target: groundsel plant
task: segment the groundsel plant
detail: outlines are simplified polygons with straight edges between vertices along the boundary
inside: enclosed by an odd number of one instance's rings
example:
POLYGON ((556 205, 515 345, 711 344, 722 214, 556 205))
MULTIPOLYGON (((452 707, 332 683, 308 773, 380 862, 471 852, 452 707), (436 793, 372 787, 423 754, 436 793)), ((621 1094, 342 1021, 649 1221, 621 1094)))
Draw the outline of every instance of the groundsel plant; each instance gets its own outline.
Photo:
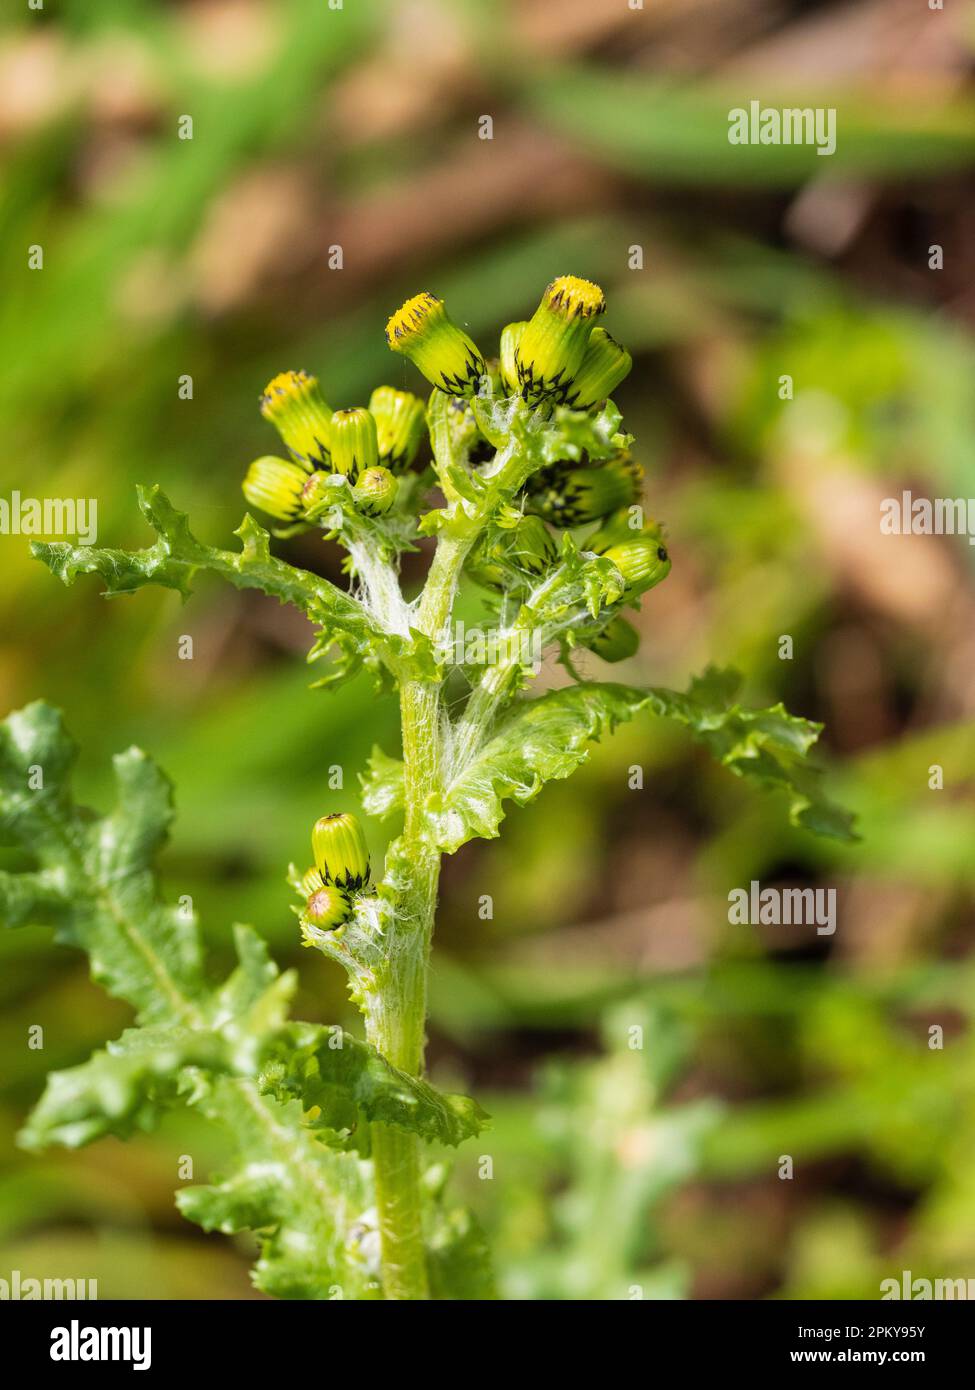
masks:
POLYGON ((0 873, 0 912, 9 925, 53 924, 60 940, 88 951, 93 978, 136 1008, 135 1025, 81 1066, 53 1074, 21 1137, 26 1146, 76 1145, 152 1127, 169 1107, 189 1106, 233 1131, 238 1157, 232 1172, 177 1192, 179 1210, 209 1231, 256 1233, 261 1248, 253 1279, 262 1290, 288 1298, 419 1299, 492 1297, 490 1261, 475 1217, 446 1196, 448 1169, 425 1146, 457 1146, 488 1122, 474 1100, 439 1092, 424 1079, 426 988, 441 860, 475 837, 497 837, 508 801, 522 805, 584 763, 590 742, 643 711, 684 724, 730 771, 784 792, 793 824, 848 838, 849 817, 824 799, 806 757, 820 730, 781 707, 751 711, 735 702, 737 676, 710 669, 684 692, 583 679, 578 671, 633 656, 639 635, 627 616, 671 571, 664 530, 642 511, 642 471, 611 395, 630 370, 630 355, 601 327, 605 296, 594 284, 566 275, 549 284, 531 318, 504 328, 497 359, 487 359, 431 292, 414 296, 389 319, 385 339, 434 387, 429 398, 379 385, 366 405, 332 409, 313 376, 285 371, 266 386, 260 408, 284 447, 252 463, 242 486, 249 505, 277 522, 276 537, 311 531, 345 550, 348 590, 274 556, 268 531, 246 514, 235 551, 202 545, 159 488, 140 489, 140 507, 158 539, 138 552, 36 543, 33 550, 64 583, 97 572, 113 596, 158 583, 187 595, 195 572, 208 569, 300 609, 318 631, 309 656, 327 686, 365 669, 400 696, 402 756, 376 748, 362 780, 361 810, 401 821, 381 866, 371 865, 362 826, 351 810, 295 829, 296 851, 310 829, 312 843, 289 876, 301 938, 344 970, 365 1035, 288 1019, 294 972, 279 974, 252 928, 235 928, 238 967, 221 983, 208 978, 193 913, 163 901, 153 867, 172 815, 169 783, 146 755, 134 748, 115 758, 118 804, 102 818, 74 803, 69 785, 74 749, 55 710, 35 703, 0 725, 0 821, 25 852, 22 871, 0 873), (494 660, 473 661, 451 641, 458 587, 466 574, 483 592, 494 660), (425 536, 436 540, 425 583, 414 597, 401 591, 398 560, 425 536), (563 665, 541 694, 528 653, 540 651, 563 665))

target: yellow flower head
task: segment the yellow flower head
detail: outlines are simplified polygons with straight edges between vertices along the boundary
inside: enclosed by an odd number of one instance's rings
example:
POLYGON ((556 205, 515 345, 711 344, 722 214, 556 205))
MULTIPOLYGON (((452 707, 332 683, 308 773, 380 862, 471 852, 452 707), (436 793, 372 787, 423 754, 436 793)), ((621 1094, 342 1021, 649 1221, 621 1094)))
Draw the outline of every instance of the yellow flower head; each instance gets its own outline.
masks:
POLYGON ((386 327, 386 340, 391 349, 410 358, 431 384, 450 395, 470 395, 474 393, 485 370, 484 358, 468 335, 456 326, 449 317, 442 300, 427 291, 407 300, 390 318, 386 327))
POLYGON ((329 425, 332 412, 322 397, 317 379, 302 371, 288 371, 278 375, 269 382, 261 398, 261 414, 275 426, 282 440, 296 460, 309 470, 329 466, 329 425))
POLYGON ((599 286, 576 277, 562 276, 551 282, 545 291, 515 350, 515 364, 521 393, 529 404, 536 405, 544 401, 559 404, 568 398, 584 358, 595 318, 606 310, 605 298, 599 286))

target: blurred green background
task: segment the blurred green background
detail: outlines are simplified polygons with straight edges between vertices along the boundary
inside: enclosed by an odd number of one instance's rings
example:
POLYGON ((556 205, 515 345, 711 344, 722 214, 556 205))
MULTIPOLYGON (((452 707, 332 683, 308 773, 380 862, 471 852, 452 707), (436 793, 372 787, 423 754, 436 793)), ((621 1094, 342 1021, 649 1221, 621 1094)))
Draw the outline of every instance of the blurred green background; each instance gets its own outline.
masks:
MULTIPOLYGON (((876 1297, 885 1276, 975 1277, 975 961, 972 954, 975 806, 975 553, 964 538, 881 535, 880 500, 893 495, 975 497, 974 7, 956 0, 939 13, 914 0, 656 0, 634 10, 623 0, 348 0, 337 10, 321 0, 52 0, 10 16, 0 38, 2 495, 98 497, 99 544, 146 544, 133 485, 159 481, 206 541, 226 545, 244 510, 238 484, 249 459, 274 446, 256 397, 278 369, 316 371, 333 406, 359 403, 379 381, 416 388, 411 366, 385 350, 384 319, 408 293, 433 288, 488 351, 506 321, 527 316, 548 279, 569 272, 600 281, 611 305, 606 325, 634 351, 635 369, 617 398, 647 469, 648 510, 667 523, 675 568, 642 614, 643 647, 622 678, 681 685, 711 659, 745 672, 748 698, 823 720, 830 791, 859 813, 863 843, 840 848, 788 829, 782 807, 716 770, 682 733, 646 720, 618 732, 576 777, 509 817, 501 842, 472 844, 447 863, 431 988, 430 1057, 434 1079, 473 1091, 495 1117, 491 1134, 460 1151, 453 1180, 489 1228, 506 1297, 876 1297), (757 97, 766 105, 835 105, 837 155, 796 147, 731 148, 726 112, 757 97), (750 882, 837 888, 839 929, 729 927, 727 892, 750 882), (31 245, 43 246, 44 270, 27 269, 31 245)), ((283 876, 317 814, 356 803, 356 773, 374 741, 396 752, 396 707, 361 682, 333 694, 308 691, 305 622, 267 600, 201 581, 189 606, 160 591, 106 604, 91 580, 64 592, 15 536, 0 536, 0 700, 4 712, 40 696, 61 705, 82 748, 78 791, 95 806, 109 797, 108 756, 135 741, 175 778, 179 820, 162 868, 169 894, 191 894, 217 957, 227 956, 229 923, 250 920, 301 974, 300 1013, 318 1020, 350 1019, 340 972, 298 945, 283 876), (327 789, 331 764, 345 768, 345 793, 327 789), (193 635, 194 660, 178 660, 180 635, 193 635)), ((67 1155, 21 1156, 13 1137, 49 1069, 74 1064, 128 1023, 127 1011, 88 982, 84 961, 32 929, 2 937, 1 1274, 98 1277, 100 1296, 249 1298, 248 1249, 181 1222, 172 1204, 179 1155, 192 1154, 198 1181, 221 1161, 221 1136, 180 1115, 151 1136, 67 1155), (44 1051, 26 1047, 35 1023, 45 1026, 44 1051)), ((288 558, 338 579, 338 553, 309 536, 280 544, 288 558)))

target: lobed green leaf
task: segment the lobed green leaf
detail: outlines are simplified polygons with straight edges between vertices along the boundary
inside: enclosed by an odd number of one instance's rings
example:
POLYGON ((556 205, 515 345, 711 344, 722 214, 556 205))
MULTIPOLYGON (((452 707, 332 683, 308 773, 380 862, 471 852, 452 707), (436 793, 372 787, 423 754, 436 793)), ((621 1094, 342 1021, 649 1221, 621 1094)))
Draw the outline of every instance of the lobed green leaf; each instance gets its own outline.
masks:
POLYGON ((202 544, 191 533, 187 515, 174 507, 158 486, 138 488, 139 508, 159 537, 153 546, 137 551, 95 548, 63 542, 33 542, 31 552, 68 586, 81 574, 96 573, 105 581, 107 596, 126 595, 153 583, 175 590, 186 599, 198 571, 216 572, 239 589, 256 589, 300 609, 323 633, 311 652, 312 661, 336 646, 340 651, 335 680, 354 674, 364 661, 385 650, 387 635, 374 625, 359 601, 326 580, 270 555, 270 535, 248 514, 235 534, 242 540, 239 553, 202 544))
POLYGON ((0 907, 8 924, 34 923, 55 926, 58 940, 88 952, 92 977, 113 994, 133 1002, 142 1021, 201 1022, 199 1001, 204 989, 200 940, 192 915, 163 903, 153 878, 152 862, 167 833, 173 812, 170 784, 153 762, 135 748, 113 759, 118 799, 114 812, 100 821, 71 800, 70 777, 77 751, 64 729, 59 712, 38 702, 9 716, 0 727, 0 825, 36 861, 36 870, 25 876, 5 875, 0 886, 0 907))
POLYGON ((685 725, 724 767, 767 787, 786 791, 791 823, 816 833, 842 840, 855 840, 851 815, 825 798, 819 784, 819 774, 806 760, 822 726, 789 714, 781 704, 758 710, 746 709, 733 700, 741 679, 736 673, 710 668, 683 693, 660 688, 643 689, 613 684, 583 683, 514 704, 481 749, 472 749, 457 768, 442 797, 430 807, 438 845, 449 854, 474 837, 497 837, 507 799, 523 806, 537 796, 545 782, 568 777, 587 758, 589 744, 644 709, 685 725))
POLYGON ((261 1073, 261 1089, 281 1101, 299 1100, 305 1112, 314 1111, 311 1127, 350 1134, 361 1147, 367 1122, 379 1122, 414 1133, 427 1141, 454 1146, 481 1132, 487 1122, 487 1115, 475 1101, 462 1095, 440 1093, 427 1083, 392 1066, 374 1048, 340 1029, 295 1022, 278 1036, 261 1073))
POLYGON ((429 808, 438 845, 449 854, 474 837, 491 838, 498 836, 506 799, 523 806, 537 796, 545 782, 570 776, 588 756, 588 744, 637 712, 648 701, 645 693, 610 685, 578 685, 515 704, 503 718, 493 736, 461 766, 450 781, 441 800, 429 808))

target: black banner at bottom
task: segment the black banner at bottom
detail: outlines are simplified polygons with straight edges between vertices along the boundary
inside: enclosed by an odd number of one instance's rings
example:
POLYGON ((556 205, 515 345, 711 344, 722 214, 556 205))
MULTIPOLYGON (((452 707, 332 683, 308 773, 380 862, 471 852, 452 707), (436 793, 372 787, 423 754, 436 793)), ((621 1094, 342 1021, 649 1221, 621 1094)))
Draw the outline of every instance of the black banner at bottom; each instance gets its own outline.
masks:
POLYGON ((69 1381, 84 1373, 173 1376, 218 1370, 222 1375, 309 1372, 331 1376, 348 1368, 373 1376, 385 1357, 408 1365, 415 1376, 447 1355, 454 1363, 451 1380, 464 1377, 464 1363, 473 1355, 479 1377, 491 1362, 523 1373, 535 1362, 550 1371, 564 1359, 578 1375, 581 1350, 599 1359, 634 1356, 688 1370, 745 1372, 760 1368, 783 1374, 801 1366, 873 1366, 948 1369, 970 1345, 972 1325, 966 1302, 645 1302, 572 1304, 500 1303, 398 1306, 336 1302, 320 1304, 255 1301, 237 1302, 7 1302, 3 1307, 3 1328, 7 1349, 21 1374, 51 1368, 45 1375, 69 1381), (444 1346, 424 1340, 433 1337, 450 1339, 444 1346), (606 1341, 590 1341, 605 1330, 610 1334, 606 1341))

